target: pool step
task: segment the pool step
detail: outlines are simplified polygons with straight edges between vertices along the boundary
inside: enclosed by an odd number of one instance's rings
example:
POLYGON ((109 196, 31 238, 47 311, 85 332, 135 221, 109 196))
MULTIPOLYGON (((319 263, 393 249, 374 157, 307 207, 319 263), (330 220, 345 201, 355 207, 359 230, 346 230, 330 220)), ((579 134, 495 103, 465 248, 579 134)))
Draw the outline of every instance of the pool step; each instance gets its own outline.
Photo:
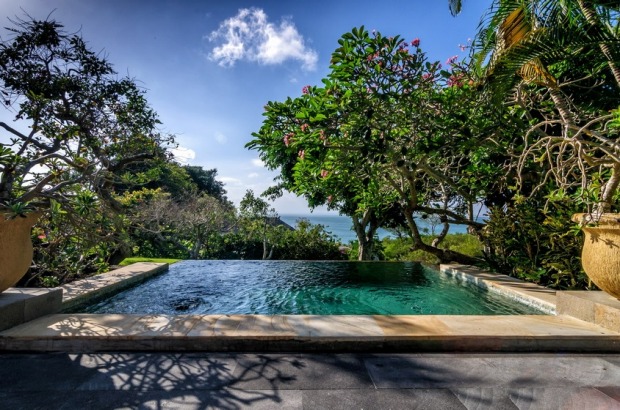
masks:
POLYGON ((620 352, 620 333, 567 316, 325 316, 303 315, 183 315, 55 314, 0 332, 0 351, 53 351, 86 352, 117 350, 138 351, 370 351, 497 352, 534 351, 549 352, 620 352))
POLYGON ((110 296, 144 281, 152 277, 166 272, 169 268, 169 264, 165 263, 145 262, 140 262, 134 264, 66 284, 59 287, 62 291, 62 310, 69 311, 110 296))

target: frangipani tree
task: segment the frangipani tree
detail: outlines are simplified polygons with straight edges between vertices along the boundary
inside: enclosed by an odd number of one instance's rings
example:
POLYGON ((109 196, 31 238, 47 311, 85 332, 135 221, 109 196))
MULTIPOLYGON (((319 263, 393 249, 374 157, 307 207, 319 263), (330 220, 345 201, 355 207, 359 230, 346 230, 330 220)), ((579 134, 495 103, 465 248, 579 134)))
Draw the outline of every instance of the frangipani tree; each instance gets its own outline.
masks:
POLYGON ((266 119, 259 133, 254 134, 255 138, 247 147, 261 150, 261 159, 272 169, 280 168, 279 184, 267 192, 278 194, 283 188, 305 197, 311 207, 324 205, 351 217, 359 244, 359 260, 366 260, 372 257, 375 234, 385 217, 385 208, 392 207, 396 199, 389 189, 385 189, 372 178, 373 164, 360 161, 359 149, 337 149, 330 145, 330 137, 340 132, 336 107, 329 99, 315 98, 320 93, 325 93, 325 89, 304 87, 303 96, 294 100, 289 98, 284 102, 269 102, 266 108, 266 119))
POLYGON ((431 213, 440 215, 445 223, 464 223, 476 228, 482 226, 475 221, 472 210, 480 195, 465 176, 472 163, 468 158, 470 152, 481 146, 484 137, 473 143, 467 121, 477 124, 477 119, 462 117, 463 112, 475 113, 457 90, 469 88, 465 73, 442 70, 440 62, 428 62, 417 38, 408 43, 399 37, 385 37, 376 32, 371 34, 362 27, 345 34, 339 41, 340 47, 332 54, 331 71, 321 87, 305 87, 301 97, 267 105, 263 126, 248 147, 258 149, 264 162, 272 168, 281 167, 284 188, 331 204, 340 195, 344 196, 339 208, 353 215, 372 210, 380 222, 385 220, 388 211, 398 209, 410 232, 414 247, 433 253, 442 261, 453 260, 470 263, 472 259, 423 242, 415 220, 417 213, 431 213), (454 109, 460 106, 461 113, 455 116, 454 109))

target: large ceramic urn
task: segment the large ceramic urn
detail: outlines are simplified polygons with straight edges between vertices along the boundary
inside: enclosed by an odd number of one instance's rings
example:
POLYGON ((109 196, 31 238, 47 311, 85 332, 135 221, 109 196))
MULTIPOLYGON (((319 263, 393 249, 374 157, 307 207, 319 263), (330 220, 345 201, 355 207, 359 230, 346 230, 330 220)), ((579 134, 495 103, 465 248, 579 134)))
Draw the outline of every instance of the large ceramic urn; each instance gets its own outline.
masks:
MULTIPOLYGON (((588 224, 583 224, 582 228, 585 238, 581 256, 583 269, 588 276, 600 289, 620 300, 620 214, 611 214, 604 214, 598 219, 596 223, 588 224)), ((575 214, 572 219, 576 222, 582 223, 587 220, 587 214, 575 214)))
POLYGON ((40 217, 39 213, 34 212, 19 216, 8 218, 0 214, 0 293, 14 285, 25 275, 31 264, 33 256, 33 248, 31 240, 31 230, 33 226, 40 217))

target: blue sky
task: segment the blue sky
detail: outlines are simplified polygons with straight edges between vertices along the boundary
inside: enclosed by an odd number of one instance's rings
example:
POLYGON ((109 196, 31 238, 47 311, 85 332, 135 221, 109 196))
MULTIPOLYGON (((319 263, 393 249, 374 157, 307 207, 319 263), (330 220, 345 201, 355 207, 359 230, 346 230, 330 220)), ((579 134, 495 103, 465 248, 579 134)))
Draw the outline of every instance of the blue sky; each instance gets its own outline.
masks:
MULTIPOLYGON (((218 169, 218 178, 225 183, 229 198, 237 204, 248 188, 260 193, 270 185, 276 173, 266 170, 259 161, 257 152, 245 150, 244 146, 261 126, 263 107, 267 101, 299 96, 304 85, 317 84, 327 75, 330 56, 342 34, 361 25, 391 36, 399 35, 408 40, 419 38, 423 49, 431 59, 443 61, 454 55, 466 55, 459 47, 473 37, 481 17, 492 0, 464 0, 464 11, 457 17, 451 17, 447 0, 370 1, 366 0, 345 1, 331 0, 262 1, 158 0, 0 0, 0 14, 3 18, 2 27, 11 26, 8 17, 24 16, 24 11, 36 18, 50 17, 65 25, 67 31, 80 31, 92 49, 106 55, 119 74, 133 76, 146 91, 149 102, 158 113, 165 131, 175 134, 180 147, 179 157, 184 156, 189 164, 218 169)), ((288 195, 273 204, 279 214, 301 214, 309 212, 303 199, 288 195)), ((8 113, 0 111, 0 119, 10 120, 8 113)), ((315 213, 326 213, 322 208, 315 213)))

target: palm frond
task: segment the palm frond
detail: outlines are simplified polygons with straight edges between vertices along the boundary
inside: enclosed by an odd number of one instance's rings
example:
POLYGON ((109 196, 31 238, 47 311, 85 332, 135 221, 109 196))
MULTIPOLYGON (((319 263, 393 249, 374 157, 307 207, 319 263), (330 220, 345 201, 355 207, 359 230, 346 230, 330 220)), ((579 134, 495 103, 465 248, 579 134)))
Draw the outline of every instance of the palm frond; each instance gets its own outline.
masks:
POLYGON ((593 52, 605 45, 616 61, 620 60, 620 39, 616 31, 607 29, 592 29, 592 25, 587 21, 575 0, 496 0, 488 14, 482 21, 474 45, 474 58, 477 65, 484 68, 487 88, 498 98, 502 99, 522 80, 549 87, 556 87, 556 80, 548 70, 549 66, 561 61, 570 61, 576 53, 592 52, 600 57, 600 61, 593 61, 592 66, 600 65, 604 60, 604 56, 593 52))

